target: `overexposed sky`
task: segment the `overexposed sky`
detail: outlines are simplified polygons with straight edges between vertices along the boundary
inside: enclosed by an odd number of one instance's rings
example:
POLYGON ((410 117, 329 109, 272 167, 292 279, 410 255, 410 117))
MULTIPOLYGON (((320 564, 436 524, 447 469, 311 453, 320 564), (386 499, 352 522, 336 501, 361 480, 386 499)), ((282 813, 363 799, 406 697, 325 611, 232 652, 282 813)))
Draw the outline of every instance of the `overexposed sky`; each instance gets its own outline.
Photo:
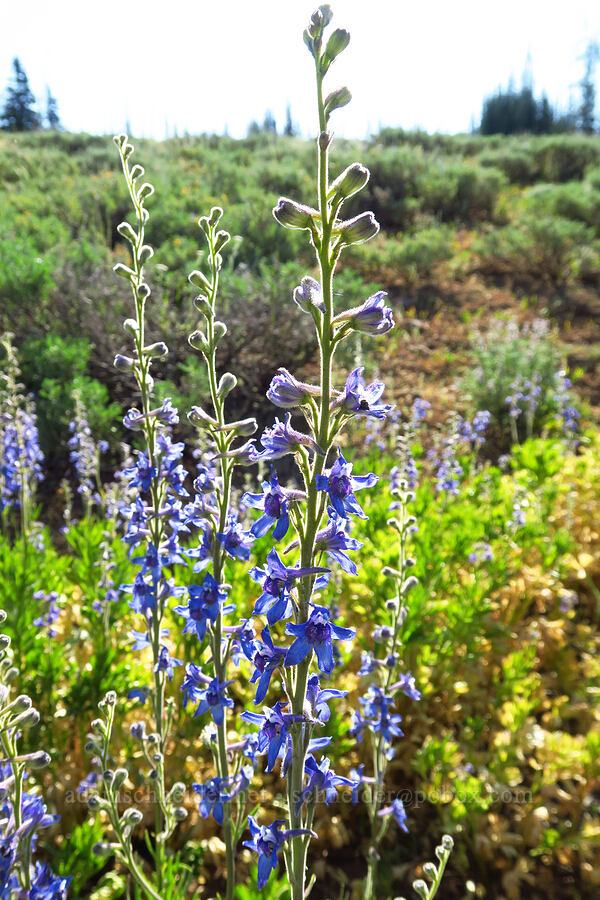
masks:
MULTIPOLYGON (((287 103, 303 135, 316 134, 312 60, 302 41, 302 32, 316 4, 297 0, 53 0, 0 0, 0 93, 12 75, 12 57, 19 56, 37 97, 45 98, 47 85, 57 100, 62 123, 67 130, 109 134, 124 130, 128 122, 133 136, 164 137, 173 133, 227 132, 236 137, 245 135, 250 120, 262 121, 269 108, 282 129, 287 103)), ((339 135, 360 138, 384 125, 448 132, 468 131, 479 119, 483 99, 513 77, 518 88, 529 57, 536 95, 545 90, 551 102, 566 110, 571 95, 576 106, 581 98, 577 85, 583 74, 582 55, 590 39, 600 41, 600 2, 596 0, 383 0, 332 0, 333 26, 350 30, 351 44, 329 71, 326 89, 346 84, 354 95, 351 105, 333 115, 333 130, 339 135)))

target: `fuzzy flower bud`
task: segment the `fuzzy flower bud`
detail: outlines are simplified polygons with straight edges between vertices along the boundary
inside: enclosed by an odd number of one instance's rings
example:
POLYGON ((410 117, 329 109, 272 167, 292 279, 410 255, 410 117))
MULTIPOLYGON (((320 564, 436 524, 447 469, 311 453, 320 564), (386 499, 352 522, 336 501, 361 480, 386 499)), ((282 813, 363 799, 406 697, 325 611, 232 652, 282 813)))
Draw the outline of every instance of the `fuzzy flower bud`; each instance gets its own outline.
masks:
POLYGON ((370 176, 370 171, 366 167, 359 163, 353 163, 344 170, 335 180, 330 187, 329 196, 336 201, 344 200, 352 196, 361 190, 368 183, 370 176))
POLYGON ((236 376, 229 372, 225 372, 221 377, 217 389, 217 395, 224 398, 237 386, 237 380, 236 376))
POLYGON ((341 223, 336 229, 340 234, 341 244, 357 244, 366 242, 376 235, 379 231, 380 227, 372 212, 368 211, 341 223))
POLYGON ((350 39, 350 35, 348 31, 344 29, 336 29, 330 36, 328 40, 322 57, 321 66, 322 73, 325 74, 331 64, 340 53, 348 46, 350 39))
POLYGON ((310 229, 314 219, 319 217, 318 211, 312 208, 287 198, 280 198, 276 207, 273 208, 273 214, 277 221, 283 226, 292 229, 310 229))
POLYGON ((331 113, 335 110, 343 107, 350 103, 352 97, 351 93, 347 87, 341 87, 330 93, 326 98, 324 102, 324 107, 326 119, 328 119, 331 113))
POLYGON ((141 811, 137 809, 132 807, 125 810, 121 818, 121 822, 125 825, 129 825, 134 827, 139 824, 143 821, 143 815, 141 811))
POLYGON ((296 287, 293 294, 293 299, 303 312, 310 312, 313 307, 324 313, 325 307, 322 298, 321 286, 319 282, 309 276, 305 276, 302 280, 300 285, 296 287))

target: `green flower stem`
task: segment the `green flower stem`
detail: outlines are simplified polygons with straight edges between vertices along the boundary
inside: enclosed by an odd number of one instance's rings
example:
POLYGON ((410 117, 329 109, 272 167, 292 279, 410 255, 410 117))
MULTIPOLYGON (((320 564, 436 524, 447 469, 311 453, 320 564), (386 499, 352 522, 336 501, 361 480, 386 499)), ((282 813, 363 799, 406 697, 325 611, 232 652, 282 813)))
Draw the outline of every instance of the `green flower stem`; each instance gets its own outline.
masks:
MULTIPOLYGON (((214 240, 214 229, 210 229, 207 237, 209 245, 209 258, 212 277, 209 300, 210 312, 206 314, 208 350, 204 355, 208 372, 210 395, 216 419, 220 429, 225 425, 224 398, 219 396, 216 365, 215 316, 214 312, 219 280, 219 269, 214 240)), ((240 825, 240 809, 243 813, 244 803, 241 797, 238 801, 238 814, 234 822, 230 800, 224 802, 223 826, 226 850, 226 900, 233 900, 235 888, 235 844, 240 825)), ((219 516, 217 531, 225 532, 231 496, 233 464, 229 460, 221 458, 219 464, 221 474, 222 488, 217 497, 219 516)), ((221 683, 227 679, 228 647, 222 648, 222 615, 220 611, 211 632, 211 645, 215 675, 221 683)), ((221 725, 216 724, 217 736, 216 764, 218 777, 228 780, 230 775, 227 740, 227 711, 225 708, 221 725)), ((219 585, 224 582, 225 554, 221 544, 214 538, 213 576, 219 585)), ((213 436, 220 454, 228 450, 232 440, 232 433, 215 431, 213 436)))
MULTIPOLYGON (((373 900, 376 894, 377 867, 379 859, 379 847, 388 829, 389 817, 383 818, 378 828, 378 814, 381 807, 381 789, 383 785, 386 763, 382 737, 380 733, 373 743, 373 761, 374 781, 368 803, 368 808, 371 830, 371 837, 367 861, 367 874, 365 884, 365 900, 373 900)), ((399 541, 397 574, 394 579, 396 591, 396 605, 393 612, 392 623, 392 638, 389 653, 394 656, 399 642, 403 622, 401 614, 401 605, 402 587, 407 571, 406 560, 407 556, 408 514, 407 508, 409 491, 401 488, 399 493, 398 524, 396 528, 399 541)), ((396 666, 388 669, 383 688, 386 694, 396 675, 396 666)))
MULTIPOLYGON (((12 805, 16 831, 22 826, 22 810, 23 782, 25 770, 24 764, 12 762, 12 766, 14 778, 12 805)), ((18 873, 21 886, 29 892, 31 885, 30 877, 31 835, 21 845, 22 861, 18 873)), ((11 760, 18 755, 15 737, 3 730, 0 735, 4 758, 11 760)), ((2 711, 3 715, 7 710, 6 708, 2 711)))
MULTIPOLYGON (((332 368, 335 345, 332 334, 333 302, 333 277, 337 256, 331 245, 332 229, 335 216, 328 203, 328 147, 330 139, 326 132, 326 118, 323 100, 322 77, 319 59, 315 59, 320 134, 317 153, 319 210, 321 222, 321 234, 314 229, 312 237, 319 265, 324 312, 317 328, 320 352, 321 391, 319 407, 312 412, 317 418, 316 440, 325 455, 315 454, 312 464, 305 475, 307 502, 303 528, 299 534, 301 553, 300 567, 309 567, 314 564, 316 536, 324 511, 316 486, 317 475, 322 474, 331 445, 330 424, 330 407, 332 380, 332 368)), ((288 803, 291 828, 310 827, 314 809, 304 815, 301 808, 296 814, 296 802, 303 788, 305 762, 308 744, 303 731, 309 727, 299 722, 291 729, 292 749, 292 760, 288 777, 288 803)), ((292 900, 304 900, 306 889, 307 854, 311 835, 300 835, 291 840, 290 854, 292 871, 290 880, 292 900)), ((296 667, 295 687, 292 699, 292 713, 302 715, 305 706, 308 675, 312 653, 296 667)), ((307 622, 314 581, 312 577, 303 579, 299 588, 300 606, 295 622, 307 622)))
MULTIPOLYGON (((150 465, 156 467, 156 422, 149 414, 151 407, 150 357, 144 353, 145 339, 145 313, 146 293, 141 293, 140 288, 144 280, 141 253, 144 246, 146 213, 131 176, 126 156, 120 146, 122 166, 136 218, 137 230, 132 247, 132 264, 134 275, 130 280, 135 307, 137 326, 133 335, 137 358, 134 373, 141 395, 142 411, 144 415, 143 431, 150 465)), ((159 589, 156 589, 157 603, 151 626, 151 643, 153 656, 154 686, 152 701, 156 733, 159 739, 158 747, 163 759, 168 735, 165 726, 165 675, 157 668, 160 652, 161 626, 164 613, 164 601, 158 601, 159 589)), ((163 890, 165 862, 165 843, 172 830, 169 826, 170 817, 165 798, 164 768, 161 764, 155 767, 158 774, 154 790, 159 801, 155 805, 155 840, 154 853, 156 878, 159 893, 163 890)), ((151 486, 152 509, 154 513, 150 522, 150 538, 158 551, 164 532, 164 522, 158 514, 167 489, 163 481, 154 479, 151 486)), ((125 854, 129 864, 130 853, 125 854)))

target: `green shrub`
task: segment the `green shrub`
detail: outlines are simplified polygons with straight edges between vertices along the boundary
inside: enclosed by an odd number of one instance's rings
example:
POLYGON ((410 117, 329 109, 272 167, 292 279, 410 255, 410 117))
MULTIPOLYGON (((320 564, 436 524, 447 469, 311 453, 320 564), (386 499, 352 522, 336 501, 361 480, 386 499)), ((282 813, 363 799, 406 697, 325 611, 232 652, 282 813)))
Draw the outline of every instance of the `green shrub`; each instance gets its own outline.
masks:
POLYGON ((566 182, 572 180, 579 180, 583 178, 587 166, 600 163, 600 143, 596 138, 579 135, 555 136, 541 139, 533 143, 536 165, 539 176, 542 180, 552 182, 566 182))
POLYGON ((534 186, 524 193, 525 207, 528 213, 538 218, 547 217, 561 218, 584 223, 595 230, 596 236, 600 236, 600 189, 596 189, 588 182, 572 182, 565 184, 542 184, 534 186))
POLYGON ((373 277, 383 274, 386 280, 400 280, 412 284, 430 277, 436 266, 452 257, 454 248, 454 231, 448 226, 439 226, 424 229, 408 235, 399 235, 395 238, 380 237, 375 241, 354 249, 353 254, 349 257, 364 276, 373 277))
POLYGON ((105 385, 87 374, 92 348, 87 338, 62 338, 54 333, 41 338, 32 337, 25 341, 21 352, 23 380, 28 390, 32 391, 36 397, 36 405, 40 443, 46 456, 54 460, 65 453, 65 435, 68 431, 68 423, 73 417, 74 391, 80 391, 88 422, 97 439, 109 437, 121 406, 109 402, 108 391, 105 385))
POLYGON ((535 180, 535 160, 531 151, 527 145, 516 147, 509 145, 496 150, 486 150, 477 157, 478 163, 484 167, 492 167, 502 171, 511 184, 525 185, 530 184, 535 180))
POLYGON ((525 214, 521 219, 502 228, 487 232, 473 240, 472 248, 479 257, 483 271, 501 272, 513 276, 553 282, 563 282, 574 276, 577 270, 577 260, 583 249, 594 243, 594 231, 582 223, 556 216, 543 216, 539 218, 525 214))

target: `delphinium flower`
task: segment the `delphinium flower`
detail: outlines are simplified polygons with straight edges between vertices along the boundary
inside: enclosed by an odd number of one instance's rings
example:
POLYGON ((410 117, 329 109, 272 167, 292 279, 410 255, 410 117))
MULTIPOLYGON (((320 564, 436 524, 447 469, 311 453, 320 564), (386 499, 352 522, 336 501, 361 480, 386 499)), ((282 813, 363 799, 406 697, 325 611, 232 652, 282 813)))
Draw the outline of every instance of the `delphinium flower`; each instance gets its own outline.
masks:
POLYGON ((191 701, 195 706, 194 716, 204 720, 210 715, 214 729, 214 739, 208 742, 216 775, 205 784, 210 786, 210 794, 204 792, 200 814, 214 798, 217 784, 219 788, 218 800, 211 806, 222 829, 226 855, 226 900, 232 900, 235 886, 235 849, 241 835, 249 779, 237 777, 244 771, 242 764, 245 744, 238 745, 236 753, 229 748, 230 712, 235 703, 229 692, 232 682, 228 670, 233 659, 253 657, 257 670, 251 681, 259 680, 257 697, 265 692, 271 672, 269 653, 277 654, 264 631, 261 646, 255 645, 255 631, 247 624, 227 625, 227 619, 235 610, 234 604, 227 602, 226 566, 247 563, 255 540, 274 526, 279 540, 289 528, 290 496, 279 489, 276 474, 264 485, 262 494, 235 496, 232 485, 234 467, 249 465, 262 458, 277 459, 297 440, 288 418, 284 423, 277 422, 262 442, 264 450, 259 452, 251 438, 258 426, 253 418, 230 422, 226 421, 226 400, 238 381, 232 373, 217 374, 217 347, 226 332, 226 325, 217 318, 218 291, 223 249, 231 237, 219 225, 223 212, 216 207, 198 221, 208 245, 207 274, 197 270, 191 273, 190 280, 199 292, 193 303, 202 317, 203 327, 189 335, 189 344, 202 354, 208 375, 210 409, 194 404, 187 417, 198 429, 203 452, 194 483, 194 497, 183 509, 183 519, 187 527, 195 531, 194 543, 184 550, 184 556, 193 562, 193 573, 205 572, 204 578, 188 585, 189 601, 176 607, 174 611, 186 619, 185 632, 195 634, 202 647, 192 662, 188 662, 182 688, 184 705, 191 701), (246 506, 262 509, 262 514, 251 529, 247 526, 246 506))
MULTIPOLYGON (((383 618, 372 631, 373 650, 363 652, 359 675, 367 680, 367 690, 359 698, 359 709, 354 712, 350 732, 359 743, 368 735, 373 764, 372 777, 366 778, 360 768, 360 786, 365 785, 364 791, 371 827, 370 847, 367 856, 367 875, 365 883, 365 896, 371 900, 376 894, 378 849, 390 823, 394 818, 403 832, 408 830, 406 814, 400 798, 396 798, 390 806, 382 806, 382 796, 386 770, 390 760, 393 756, 395 739, 402 736, 402 715, 395 711, 397 699, 402 695, 412 701, 420 701, 421 693, 412 674, 403 668, 401 654, 403 626, 408 612, 407 601, 409 593, 419 582, 411 572, 416 562, 409 554, 410 540, 415 528, 415 517, 410 510, 416 497, 411 482, 411 468, 404 463, 393 476, 391 490, 393 501, 390 506, 395 515, 387 521, 398 538, 398 568, 386 567, 383 571, 394 582, 394 594, 386 603, 383 618)), ((413 419, 399 441, 401 447, 409 443, 413 428, 422 418, 415 416, 413 406, 413 419)), ((357 790, 354 795, 355 803, 358 798, 357 790)))
MULTIPOLYGON (((33 750, 25 753, 20 750, 19 743, 24 730, 36 725, 40 718, 27 695, 12 696, 11 684, 17 679, 18 672, 13 663, 8 634, 0 634, 0 797, 0 897, 9 899, 19 897, 44 898, 55 900, 66 900, 70 877, 56 876, 47 864, 33 859, 38 830, 52 826, 60 817, 49 813, 42 797, 25 791, 25 780, 28 775, 47 766, 51 758, 44 750, 33 750)), ((0 609, 0 624, 6 620, 6 613, 0 609)))
POLYGON ((555 389, 554 400, 557 410, 556 419, 562 430, 565 436, 565 443, 569 449, 575 449, 578 443, 576 437, 579 427, 580 412, 575 406, 572 393, 572 383, 565 370, 560 370, 555 377, 555 389))
POLYGON ((86 519, 90 514, 94 506, 101 503, 100 487, 100 455, 108 449, 107 441, 96 441, 93 436, 87 420, 80 390, 74 393, 74 417, 69 423, 69 428, 71 435, 67 443, 70 451, 69 458, 74 467, 78 484, 77 493, 81 496, 86 519))
POLYGON ((49 638, 56 637, 56 631, 52 626, 60 619, 61 611, 57 602, 59 596, 56 591, 52 591, 47 594, 40 590, 33 593, 33 599, 40 601, 44 604, 42 614, 34 620, 33 624, 37 627, 47 629, 46 633, 49 638))
POLYGON ((3 368, 0 372, 0 512, 5 520, 11 508, 19 509, 22 538, 26 538, 30 529, 30 513, 36 483, 43 479, 42 465, 44 457, 40 449, 36 417, 32 398, 24 394, 23 386, 19 382, 20 373, 16 353, 12 343, 13 334, 5 333, 0 340, 5 357, 3 368))
MULTIPOLYGON (((286 529, 295 532, 280 555, 269 551, 266 566, 253 568, 253 576, 263 588, 252 614, 267 617, 269 630, 255 660, 262 700, 262 684, 277 702, 259 713, 243 712, 241 719, 258 727, 258 747, 267 752, 266 770, 271 771, 279 757, 282 761, 281 774, 287 781, 287 820, 275 823, 288 831, 289 844, 283 848, 292 900, 304 900, 307 874, 306 862, 316 803, 321 792, 332 803, 340 785, 354 785, 353 781, 331 773, 328 759, 317 754, 327 743, 314 732, 330 717, 330 705, 345 693, 319 683, 319 677, 330 677, 343 658, 334 645, 352 641, 356 632, 342 624, 325 595, 329 574, 318 567, 339 568, 347 575, 357 575, 357 565, 351 555, 363 545, 351 532, 352 524, 366 517, 367 504, 355 494, 376 484, 376 475, 359 473, 338 447, 342 428, 352 419, 384 421, 393 409, 384 399, 384 384, 378 380, 369 381, 361 364, 354 367, 339 390, 333 384, 333 358, 337 347, 351 333, 381 337, 393 327, 393 313, 383 292, 377 292, 354 309, 334 310, 333 275, 344 247, 371 239, 380 229, 371 211, 346 220, 342 216, 343 203, 367 184, 369 171, 359 163, 352 163, 334 181, 329 181, 330 116, 351 98, 345 87, 324 96, 322 79, 350 39, 346 30, 337 29, 325 40, 324 32, 332 17, 329 6, 321 6, 313 15, 303 37, 315 62, 320 134, 317 144, 318 174, 318 209, 281 197, 273 212, 280 225, 307 231, 316 255, 320 278, 304 277, 292 298, 314 322, 319 344, 321 383, 317 386, 302 382, 285 369, 275 375, 267 394, 275 405, 291 411, 261 436, 261 459, 270 461, 292 454, 302 479, 302 490, 292 495, 284 485, 270 483, 273 503, 287 501, 286 529), (300 556, 291 567, 282 561, 294 550, 300 556)), ((259 888, 263 887, 275 866, 279 831, 265 832, 249 817, 252 840, 246 844, 259 852, 259 888)), ((266 536, 271 522, 263 517, 258 528, 266 536)), ((268 516, 265 485, 265 501, 252 500, 268 516)))
POLYGON ((494 559, 493 551, 489 543, 483 542, 477 542, 468 555, 468 561, 472 564, 480 562, 488 562, 494 559))
MULTIPOLYGON (((411 418, 402 423, 396 441, 396 454, 399 461, 390 471, 390 484, 393 491, 398 485, 400 481, 405 480, 411 490, 415 490, 418 484, 419 476, 413 451, 413 446, 418 430, 422 427, 431 404, 422 398, 416 398, 413 402, 411 409, 411 418)), ((393 501, 389 509, 395 508, 395 501, 393 501)))
POLYGON ((165 358, 169 350, 162 341, 147 345, 145 315, 150 289, 144 277, 144 265, 153 252, 145 242, 145 230, 149 216, 144 204, 154 189, 147 183, 141 183, 143 167, 131 164, 133 149, 124 134, 115 139, 135 216, 135 227, 125 222, 118 226, 119 234, 131 245, 131 265, 117 264, 114 270, 130 284, 135 317, 126 320, 124 326, 133 343, 130 355, 117 354, 114 365, 121 371, 132 373, 141 399, 141 410, 130 410, 125 417, 125 426, 140 433, 141 444, 130 464, 123 467, 122 477, 136 496, 121 512, 126 524, 125 542, 131 559, 140 566, 132 581, 119 589, 130 595, 129 607, 140 616, 140 631, 133 645, 141 651, 151 650, 151 683, 135 689, 139 695, 149 700, 152 719, 153 751, 146 776, 155 798, 154 872, 147 878, 136 861, 131 841, 133 826, 141 821, 142 813, 132 808, 119 817, 116 798, 126 773, 117 778, 108 766, 109 749, 117 699, 110 691, 100 707, 105 723, 101 729, 97 723, 89 745, 91 752, 102 759, 103 770, 98 793, 88 799, 91 809, 110 809, 109 821, 116 837, 116 845, 99 845, 98 852, 108 855, 117 849, 141 891, 152 897, 161 897, 169 863, 166 845, 178 822, 185 818, 185 810, 167 786, 164 759, 175 701, 166 697, 167 686, 179 661, 171 655, 162 625, 167 605, 185 590, 176 586, 169 572, 173 565, 184 560, 178 544, 180 535, 189 533, 182 508, 188 493, 183 483, 185 476, 182 466, 183 444, 172 440, 170 429, 177 421, 177 414, 168 400, 157 406, 153 399, 154 382, 151 372, 153 360, 165 358))
POLYGON ((437 462, 435 475, 437 492, 448 495, 458 495, 460 480, 463 474, 463 469, 457 455, 460 438, 460 417, 452 417, 449 434, 443 439, 441 452, 437 462))

